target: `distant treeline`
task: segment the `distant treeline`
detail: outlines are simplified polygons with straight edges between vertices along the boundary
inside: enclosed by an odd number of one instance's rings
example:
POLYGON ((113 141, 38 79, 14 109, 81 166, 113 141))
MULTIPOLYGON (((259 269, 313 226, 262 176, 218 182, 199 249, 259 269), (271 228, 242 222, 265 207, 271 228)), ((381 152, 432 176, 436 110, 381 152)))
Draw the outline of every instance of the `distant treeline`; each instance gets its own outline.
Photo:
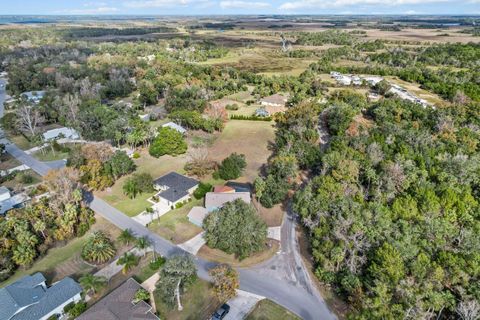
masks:
POLYGON ((65 36, 68 38, 98 37, 103 36, 117 35, 117 36, 140 35, 163 32, 172 32, 175 30, 167 27, 143 27, 121 28, 123 29, 115 28, 107 28, 95 27, 93 28, 83 27, 81 28, 76 28, 65 30, 65 36))

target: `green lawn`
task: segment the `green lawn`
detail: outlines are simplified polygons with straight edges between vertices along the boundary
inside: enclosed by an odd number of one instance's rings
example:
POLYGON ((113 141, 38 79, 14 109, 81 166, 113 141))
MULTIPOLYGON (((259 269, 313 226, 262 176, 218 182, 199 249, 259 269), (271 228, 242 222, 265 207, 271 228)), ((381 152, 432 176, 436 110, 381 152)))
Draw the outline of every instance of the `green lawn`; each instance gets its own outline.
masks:
POLYGON ((174 309, 171 309, 161 301, 160 297, 155 292, 155 302, 158 313, 161 319, 175 320, 192 319, 209 319, 213 313, 220 304, 214 296, 210 282, 198 279, 188 287, 185 293, 181 298, 183 309, 181 312, 174 309))
POLYGON ((50 148, 46 147, 42 153, 42 151, 38 151, 33 154, 34 157, 41 161, 53 161, 58 160, 67 159, 69 154, 68 152, 54 151, 50 148))
POLYGON ((160 217, 160 219, 156 220, 149 225, 149 229, 177 244, 182 243, 190 239, 202 231, 202 229, 188 221, 188 217, 187 216, 190 210, 194 206, 203 206, 203 199, 198 200, 194 199, 181 208, 173 210, 160 217))
POLYGON ((263 299, 258 303, 254 309, 248 316, 245 320, 275 320, 279 319, 286 320, 299 320, 300 318, 281 306, 267 299, 263 299))
POLYGON ((28 140, 22 135, 13 136, 9 135, 8 134, 8 139, 13 143, 23 150, 27 150, 32 148, 36 146, 28 140))
MULTIPOLYGON (((123 194, 123 185, 125 181, 130 175, 129 176, 125 176, 116 181, 112 187, 100 192, 96 192, 96 194, 113 206, 124 213, 130 216, 134 216, 139 214, 152 205, 145 200, 152 196, 155 193, 146 193, 138 195, 135 199, 131 199, 123 194)), ((183 173, 183 168, 186 161, 186 155, 175 157, 167 156, 163 156, 157 159, 149 155, 147 150, 143 150, 140 154, 140 158, 133 160, 137 166, 136 172, 141 173, 146 172, 152 175, 153 179, 155 179, 171 171, 183 173)))
POLYGON ((123 190, 121 195, 117 194, 105 195, 102 198, 119 210, 131 217, 135 216, 144 211, 146 208, 152 205, 146 200, 155 194, 153 193, 143 193, 139 195, 135 198, 131 199, 123 195, 123 190))

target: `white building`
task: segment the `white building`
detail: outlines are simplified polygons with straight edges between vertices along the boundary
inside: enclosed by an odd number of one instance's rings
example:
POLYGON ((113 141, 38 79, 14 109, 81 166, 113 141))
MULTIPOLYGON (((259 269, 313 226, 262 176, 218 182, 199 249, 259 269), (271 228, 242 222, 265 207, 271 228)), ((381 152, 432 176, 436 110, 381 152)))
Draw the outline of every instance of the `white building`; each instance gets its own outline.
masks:
POLYGON ((9 189, 4 186, 0 186, 0 215, 5 215, 9 210, 20 207, 27 201, 30 199, 27 195, 22 193, 20 194, 13 195, 11 194, 9 189))
POLYGON ((60 128, 49 130, 44 133, 43 134, 43 138, 45 141, 56 140, 54 139, 65 138, 74 140, 80 138, 79 135, 74 129, 70 128, 63 127, 61 128, 60 128))
POLYGON ((169 122, 167 123, 162 125, 162 127, 167 127, 175 130, 181 133, 181 134, 185 134, 187 130, 181 126, 173 122, 169 122))

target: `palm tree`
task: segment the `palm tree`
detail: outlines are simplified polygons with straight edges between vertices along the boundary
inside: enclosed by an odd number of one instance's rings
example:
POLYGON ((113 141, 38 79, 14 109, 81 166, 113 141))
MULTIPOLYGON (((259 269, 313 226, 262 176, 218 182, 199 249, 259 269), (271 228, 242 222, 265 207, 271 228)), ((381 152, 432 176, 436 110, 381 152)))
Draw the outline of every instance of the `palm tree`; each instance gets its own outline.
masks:
POLYGON ((88 293, 90 291, 92 291, 94 295, 98 290, 102 288, 106 285, 107 279, 104 277, 98 277, 91 274, 86 274, 79 279, 79 281, 84 290, 88 293))
POLYGON ((151 243, 151 241, 147 238, 149 237, 144 236, 142 237, 137 238, 136 244, 136 248, 144 251, 144 257, 146 254, 146 249, 150 247, 151 243))
POLYGON ((35 258, 37 254, 34 247, 23 244, 20 244, 13 250, 13 254, 12 259, 17 265, 21 265, 25 267, 26 267, 32 263, 35 258))
POLYGON ((139 257, 138 257, 134 254, 129 252, 125 252, 123 256, 118 259, 117 264, 118 265, 123 265, 122 272, 123 274, 127 274, 132 268, 138 265, 139 261, 139 257))
POLYGON ((131 230, 130 229, 126 229, 122 231, 118 238, 118 239, 122 244, 126 244, 128 246, 131 241, 132 243, 135 239, 135 238, 131 230))
POLYGON ((114 257, 116 251, 112 243, 105 233, 101 231, 96 231, 89 237, 82 250, 82 257, 87 260, 91 262, 98 263, 104 263, 114 257))

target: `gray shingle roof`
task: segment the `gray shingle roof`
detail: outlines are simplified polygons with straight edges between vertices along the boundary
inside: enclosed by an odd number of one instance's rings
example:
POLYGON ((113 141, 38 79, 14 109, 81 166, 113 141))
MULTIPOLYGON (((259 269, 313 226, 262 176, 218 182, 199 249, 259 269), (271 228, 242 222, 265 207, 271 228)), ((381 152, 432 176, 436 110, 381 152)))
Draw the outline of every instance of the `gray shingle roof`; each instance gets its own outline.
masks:
POLYGON ((208 211, 216 210, 220 208, 228 202, 236 201, 236 199, 242 199, 245 203, 250 204, 251 200, 250 192, 221 193, 209 192, 205 196, 205 206, 208 211))
POLYGON ((46 281, 44 277, 41 273, 35 273, 35 274, 26 276, 7 286, 1 289, 0 290, 0 320, 10 319, 18 310, 25 307, 38 302, 45 293, 45 290, 42 285, 46 281))
POLYGON ((175 202, 179 200, 188 195, 188 192, 185 190, 178 190, 174 188, 170 188, 166 190, 159 193, 158 196, 159 196, 171 202, 175 202))
POLYGON ((171 172, 155 180, 154 183, 157 186, 161 188, 168 188, 157 195, 171 202, 175 202, 187 195, 188 195, 188 190, 198 185, 198 181, 175 172, 171 172))
POLYGON ((81 286, 71 278, 67 277, 54 284, 46 290, 44 294, 37 303, 27 308, 14 316, 11 320, 37 320, 48 314, 55 309, 82 292, 81 286))
POLYGON ((48 288, 45 287, 45 277, 40 273, 36 273, 30 276, 26 276, 0 290, 0 320, 36 320, 46 315, 82 291, 81 286, 72 279, 67 277, 48 288), (24 308, 21 312, 17 311, 24 308))
POLYGON ((130 278, 102 299, 95 304, 89 309, 77 318, 77 320, 90 320, 94 319, 109 320, 158 320, 158 317, 151 312, 151 306, 143 301, 133 304, 132 301, 136 292, 142 287, 134 279, 130 278))

